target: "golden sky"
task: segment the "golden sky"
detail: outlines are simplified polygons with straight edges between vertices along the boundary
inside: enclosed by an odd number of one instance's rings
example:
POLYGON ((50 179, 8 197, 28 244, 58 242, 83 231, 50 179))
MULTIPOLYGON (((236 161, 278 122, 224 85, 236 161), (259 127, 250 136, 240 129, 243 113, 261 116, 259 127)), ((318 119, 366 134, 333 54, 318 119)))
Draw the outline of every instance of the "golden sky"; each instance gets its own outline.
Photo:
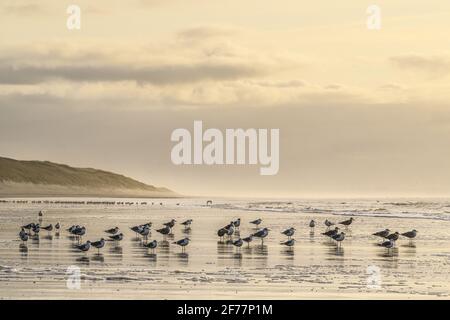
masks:
POLYGON ((22 159, 44 159, 79 166, 89 166, 120 172, 149 183, 166 186, 182 193, 193 194, 283 196, 448 195, 450 191, 449 147, 450 127, 449 89, 450 79, 450 4, 448 0, 372 1, 230 0, 224 1, 206 0, 54 1, 2 1, 0 6, 0 148, 2 155, 22 159), (256 167, 176 167, 170 161, 170 131, 182 127, 191 128, 194 120, 203 120, 206 127, 229 128, 280 128, 280 174, 272 177, 260 177, 256 167), (67 7, 70 3, 81 7, 81 30, 66 29, 67 7), (366 25, 367 7, 376 3, 381 9, 381 30, 369 30, 366 25))

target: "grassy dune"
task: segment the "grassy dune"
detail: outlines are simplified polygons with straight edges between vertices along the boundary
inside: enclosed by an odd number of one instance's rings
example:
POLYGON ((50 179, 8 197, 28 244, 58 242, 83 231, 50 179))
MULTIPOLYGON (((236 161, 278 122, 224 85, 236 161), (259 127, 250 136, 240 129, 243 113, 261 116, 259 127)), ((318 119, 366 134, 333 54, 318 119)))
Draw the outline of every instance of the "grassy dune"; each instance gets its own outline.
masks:
POLYGON ((0 196, 103 196, 108 197, 112 196, 135 197, 164 197, 177 196, 174 192, 168 189, 145 184, 125 176, 114 173, 96 169, 88 168, 75 168, 67 165, 54 163, 46 161, 22 161, 0 157, 0 196))

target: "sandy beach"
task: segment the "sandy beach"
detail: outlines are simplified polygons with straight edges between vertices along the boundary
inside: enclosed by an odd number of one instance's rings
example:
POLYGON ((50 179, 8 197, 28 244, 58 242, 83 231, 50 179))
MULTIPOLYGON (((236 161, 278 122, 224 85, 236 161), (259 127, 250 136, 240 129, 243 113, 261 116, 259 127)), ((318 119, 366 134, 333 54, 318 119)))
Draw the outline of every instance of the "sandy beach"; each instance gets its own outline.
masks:
MULTIPOLYGON (((322 299, 448 299, 450 295, 450 222, 445 214, 440 220, 434 217, 417 216, 372 210, 370 214, 351 213, 356 219, 346 232, 347 237, 340 248, 321 234, 325 229, 324 220, 340 221, 348 218, 349 211, 336 213, 310 207, 305 200, 294 210, 285 210, 291 202, 270 202, 254 205, 252 201, 242 201, 238 206, 227 200, 215 201, 213 207, 206 207, 204 199, 149 200, 148 205, 102 205, 26 204, 0 203, 0 298, 6 299, 322 299), (248 222, 254 219, 263 218, 262 226, 270 227, 270 233, 263 246, 257 239, 247 248, 245 244, 239 252, 231 245, 219 242, 216 231, 238 217, 242 219, 240 234, 243 238, 256 230, 248 222), (87 233, 83 240, 97 240, 107 235, 102 231, 117 225, 126 237, 118 244, 109 241, 98 255, 94 249, 82 254, 74 246, 75 242, 65 229, 73 224, 86 225, 87 233), (17 237, 20 225, 38 220, 37 213, 41 208, 45 212, 41 225, 61 223, 63 231, 58 235, 41 230, 39 239, 29 240, 25 247, 17 237), (386 228, 403 232, 413 229, 419 230, 419 236, 413 241, 401 238, 391 253, 377 245, 380 241, 370 234, 386 228), (151 238, 161 242, 154 254, 145 248, 129 227, 149 221, 153 223, 151 238), (154 231, 172 218, 180 222, 189 218, 194 220, 190 231, 186 231, 178 223, 173 230, 174 235, 164 244, 162 236, 154 231), (279 244, 285 238, 280 232, 291 225, 298 228, 294 238, 298 241, 292 251, 279 244), (67 282, 74 267, 80 269, 80 289, 68 289, 67 282), (191 242, 184 254, 172 242, 189 235, 191 242), (307 223, 313 218, 318 222, 313 233, 307 223)), ((323 207, 333 207, 333 203, 323 201, 323 207)), ((347 207, 354 205, 349 201, 347 207)))

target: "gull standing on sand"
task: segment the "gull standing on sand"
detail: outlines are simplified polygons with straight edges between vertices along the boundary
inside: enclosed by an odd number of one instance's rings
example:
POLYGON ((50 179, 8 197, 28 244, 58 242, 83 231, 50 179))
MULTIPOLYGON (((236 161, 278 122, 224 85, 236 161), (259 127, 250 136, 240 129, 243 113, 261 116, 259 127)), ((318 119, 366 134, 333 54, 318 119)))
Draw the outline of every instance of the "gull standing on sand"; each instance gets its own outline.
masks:
POLYGON ((332 222, 327 219, 326 219, 324 223, 327 227, 328 230, 331 226, 335 225, 336 224, 332 222))
POLYGON ((100 254, 100 249, 104 247, 105 243, 104 237, 103 239, 102 237, 99 241, 91 242, 91 245, 94 247, 98 249, 98 254, 100 254))
POLYGON ((147 226, 143 228, 139 233, 143 238, 143 240, 147 240, 148 236, 150 232, 150 228, 147 226))
POLYGON ((181 245, 182 251, 183 252, 185 251, 185 247, 189 244, 190 239, 186 237, 186 238, 179 240, 175 242, 172 243, 179 245, 180 247, 181 245))
POLYGON ((400 232, 394 232, 396 233, 389 234, 386 238, 386 239, 394 241, 394 242, 398 240, 400 234, 398 233, 400 232))
POLYGON ((285 245, 291 248, 293 245, 294 247, 294 245, 296 241, 295 239, 290 239, 286 241, 279 243, 285 245))
POLYGON ((418 232, 418 231, 414 229, 414 230, 403 233, 401 235, 410 239, 412 239, 416 237, 418 232))
POLYGON ((153 253, 158 244, 157 240, 154 240, 144 245, 145 246, 150 249, 151 249, 153 253))
POLYGON ((258 219, 251 221, 250 222, 250 223, 255 225, 255 227, 257 227, 262 223, 262 219, 258 218, 258 219))
POLYGON ((383 230, 378 232, 376 232, 371 235, 377 236, 382 238, 386 238, 390 233, 390 230, 388 229, 383 230))
POLYGON ((217 234, 222 241, 223 239, 223 238, 227 233, 228 230, 224 228, 222 228, 218 230, 217 234))
POLYGON ((352 224, 353 220, 354 220, 353 217, 350 217, 350 219, 339 222, 339 224, 341 224, 347 227, 352 224))
POLYGON ((174 226, 176 221, 177 220, 173 219, 172 220, 168 222, 163 224, 164 225, 170 228, 171 230, 174 226))
POLYGON ((315 221, 313 220, 311 220, 309 224, 309 226, 313 231, 315 226, 315 221))
POLYGON ((292 228, 289 228, 285 230, 282 232, 281 233, 287 236, 289 240, 295 233, 296 229, 294 227, 290 227, 292 228))
POLYGON ((235 231, 233 226, 235 226, 232 223, 224 228, 226 231, 226 233, 229 239, 231 239, 233 234, 234 234, 234 230, 235 231))
POLYGON ((253 239, 253 236, 251 235, 249 236, 242 239, 242 240, 248 244, 248 247, 250 247, 250 243, 253 239))
POLYGON ((21 227, 28 230, 32 230, 33 229, 35 225, 34 223, 32 223, 28 224, 21 227))
POLYGON ((67 229, 65 230, 68 231, 68 232, 73 234, 73 232, 76 228, 77 229, 81 227, 78 225, 73 225, 67 229))
POLYGON ((33 226, 32 229, 33 232, 35 236, 39 234, 40 229, 40 225, 38 224, 37 224, 33 226))
POLYGON ((114 235, 108 237, 111 239, 115 241, 121 241, 123 238, 123 234, 121 233, 114 235))
POLYGON ((27 241, 28 241, 28 235, 25 231, 23 227, 22 226, 20 233, 19 231, 19 236, 22 242, 23 243, 27 241))
POLYGON ((116 234, 119 230, 119 229, 116 225, 116 227, 106 230, 103 232, 110 234, 116 234))
POLYGON ((241 219, 239 218, 233 222, 233 224, 237 231, 238 230, 239 230, 241 222, 241 219))
POLYGON ((336 235, 337 233, 338 235, 339 228, 337 227, 334 228, 336 229, 325 231, 327 232, 325 232, 321 234, 329 237, 332 237, 336 235))
POLYGON ((72 231, 73 234, 78 238, 78 242, 80 242, 82 240, 82 236, 85 235, 86 231, 86 229, 83 225, 83 227, 77 228, 72 231))
POLYGON ((75 247, 81 251, 86 252, 90 249, 91 242, 89 240, 85 243, 80 245, 78 245, 75 247))
POLYGON ((163 227, 165 228, 157 229, 156 231, 161 234, 165 237, 166 235, 170 234, 171 230, 168 226, 163 227))
POLYGON ((150 222, 148 223, 136 226, 131 227, 130 229, 135 232, 135 233, 137 237, 137 234, 141 232, 145 227, 149 227, 149 229, 152 225, 152 223, 150 222))
POLYGON ((388 240, 384 242, 379 244, 379 246, 381 246, 387 248, 389 250, 394 247, 395 242, 392 240, 388 240))
POLYGON ((233 240, 233 245, 238 248, 238 250, 242 247, 243 243, 243 241, 240 237, 238 240, 234 241, 233 240))
POLYGON ((53 225, 51 224, 49 225, 44 227, 40 227, 43 229, 49 232, 47 233, 50 234, 50 233, 53 229, 53 225))
POLYGON ((341 234, 337 234, 333 236, 332 235, 332 239, 336 241, 339 247, 341 244, 341 243, 345 238, 345 233, 343 232, 339 233, 341 234))
POLYGON ((55 225, 56 232, 59 233, 59 231, 61 227, 60 222, 57 222, 55 225))
POLYGON ((264 238, 268 236, 269 232, 269 229, 267 228, 263 228, 265 229, 262 229, 252 235, 254 237, 260 238, 261 240, 261 241, 262 246, 264 242, 264 238))
POLYGON ((192 219, 189 219, 185 221, 180 224, 182 225, 186 228, 185 229, 189 228, 193 221, 192 219))

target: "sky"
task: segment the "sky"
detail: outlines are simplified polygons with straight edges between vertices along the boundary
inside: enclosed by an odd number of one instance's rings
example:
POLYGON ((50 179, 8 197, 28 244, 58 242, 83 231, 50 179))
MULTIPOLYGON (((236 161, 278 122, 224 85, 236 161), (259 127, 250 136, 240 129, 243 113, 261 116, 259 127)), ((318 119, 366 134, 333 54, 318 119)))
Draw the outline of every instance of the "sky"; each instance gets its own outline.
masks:
POLYGON ((450 98, 450 2, 446 0, 331 1, 269 0, 222 1, 210 0, 50 1, 1 0, 0 5, 0 155, 23 160, 46 160, 81 167, 93 167, 120 173, 150 184, 167 187, 186 195, 286 197, 450 196, 450 98), (275 176, 259 176, 259 166, 175 166, 169 157, 174 144, 170 139, 172 131, 178 128, 193 129, 193 120, 202 120, 204 128, 275 128, 280 129, 280 170, 275 176), (66 26, 67 8, 71 3, 81 7, 81 30, 69 30, 66 26), (367 27, 367 8, 374 3, 381 9, 381 28, 373 31, 367 27))

